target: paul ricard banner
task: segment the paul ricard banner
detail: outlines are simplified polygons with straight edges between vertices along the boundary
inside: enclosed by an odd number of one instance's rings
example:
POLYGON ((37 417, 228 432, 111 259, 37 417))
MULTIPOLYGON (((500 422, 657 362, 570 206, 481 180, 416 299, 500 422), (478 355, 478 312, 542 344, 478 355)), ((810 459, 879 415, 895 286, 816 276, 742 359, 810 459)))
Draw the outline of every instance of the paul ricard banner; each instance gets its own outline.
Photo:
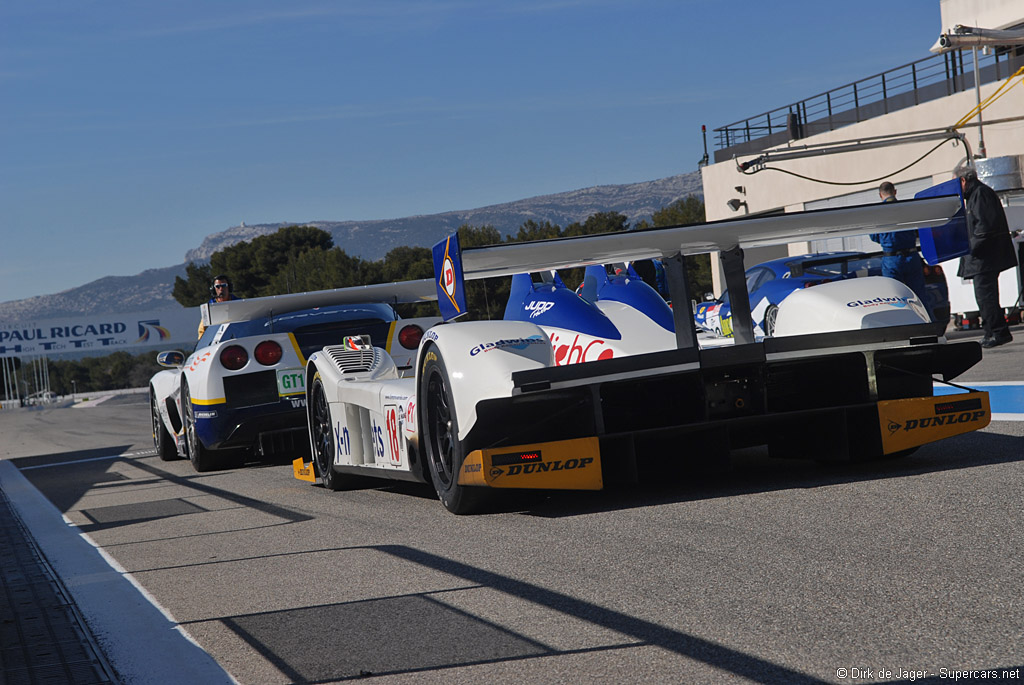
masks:
POLYGON ((43 320, 28 320, 0 323, 0 357, 18 357, 40 355, 55 355, 80 352, 104 353, 122 350, 134 353, 133 348, 150 348, 155 345, 166 344, 168 348, 192 346, 197 338, 197 330, 201 310, 197 307, 119 314, 110 314, 43 320))

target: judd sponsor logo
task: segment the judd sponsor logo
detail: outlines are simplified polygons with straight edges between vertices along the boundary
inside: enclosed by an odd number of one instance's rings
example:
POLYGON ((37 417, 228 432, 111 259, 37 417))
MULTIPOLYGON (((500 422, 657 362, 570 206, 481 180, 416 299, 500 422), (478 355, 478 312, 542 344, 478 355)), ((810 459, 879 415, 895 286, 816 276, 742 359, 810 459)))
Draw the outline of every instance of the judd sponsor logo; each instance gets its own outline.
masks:
POLYGON ((530 312, 529 317, 531 318, 535 318, 543 314, 553 308, 556 303, 548 301, 535 300, 524 306, 525 311, 530 312))

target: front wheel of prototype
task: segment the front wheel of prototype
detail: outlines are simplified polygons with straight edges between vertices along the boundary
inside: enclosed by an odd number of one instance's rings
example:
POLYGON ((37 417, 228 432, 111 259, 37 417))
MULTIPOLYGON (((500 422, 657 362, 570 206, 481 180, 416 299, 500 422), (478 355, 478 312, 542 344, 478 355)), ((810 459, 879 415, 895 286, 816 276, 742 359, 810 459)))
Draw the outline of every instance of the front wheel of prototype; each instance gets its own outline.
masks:
POLYGON ((313 458, 316 471, 324 487, 330 491, 339 491, 344 485, 345 478, 333 470, 335 450, 335 445, 330 412, 325 389, 319 374, 315 374, 310 393, 309 410, 309 420, 312 442, 313 458))
POLYGON ((458 437, 458 422, 446 367, 436 347, 432 347, 425 354, 419 389, 419 396, 423 408, 421 438, 425 448, 425 458, 430 476, 439 498, 446 509, 455 514, 467 514, 478 510, 487 494, 480 489, 465 486, 458 484, 458 476, 464 457, 464 446, 458 437))
POLYGON ((163 461, 171 461, 178 458, 176 446, 169 433, 165 427, 159 412, 158 400, 152 386, 150 389, 150 400, 154 445, 159 457, 163 461))

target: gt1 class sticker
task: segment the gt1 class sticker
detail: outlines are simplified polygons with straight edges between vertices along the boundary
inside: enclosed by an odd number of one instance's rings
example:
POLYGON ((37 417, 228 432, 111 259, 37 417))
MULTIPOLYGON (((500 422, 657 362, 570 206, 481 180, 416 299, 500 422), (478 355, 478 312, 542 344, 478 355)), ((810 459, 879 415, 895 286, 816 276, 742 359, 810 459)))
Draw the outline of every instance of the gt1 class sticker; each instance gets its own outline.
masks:
POLYGON ((470 356, 475 356, 481 353, 510 348, 516 350, 524 350, 530 345, 546 343, 545 337, 539 335, 535 335, 527 338, 523 338, 505 339, 492 342, 484 343, 474 346, 470 351, 470 356))
POLYGON ((550 337, 556 365, 568 365, 614 358, 615 352, 604 339, 583 336, 576 334, 572 341, 568 343, 562 341, 560 334, 552 332, 550 337))
POLYGON ((299 369, 282 369, 277 371, 277 378, 279 395, 288 395, 301 393, 305 393, 305 382, 303 370, 299 369))

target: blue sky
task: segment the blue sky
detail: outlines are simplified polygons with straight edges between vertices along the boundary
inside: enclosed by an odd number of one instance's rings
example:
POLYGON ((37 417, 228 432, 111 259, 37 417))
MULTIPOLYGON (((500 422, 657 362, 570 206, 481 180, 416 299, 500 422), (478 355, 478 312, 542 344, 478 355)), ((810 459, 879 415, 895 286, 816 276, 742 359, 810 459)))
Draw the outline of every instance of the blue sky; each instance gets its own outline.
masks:
POLYGON ((700 125, 712 129, 927 56, 941 29, 938 0, 834 2, 692 2, 688 0, 381 0, 201 1, 7 0, 0 9, 0 302, 56 292, 108 275, 125 275, 178 263, 208 235, 240 223, 391 218, 471 208, 596 185, 640 182, 692 171, 703 153, 700 125))

